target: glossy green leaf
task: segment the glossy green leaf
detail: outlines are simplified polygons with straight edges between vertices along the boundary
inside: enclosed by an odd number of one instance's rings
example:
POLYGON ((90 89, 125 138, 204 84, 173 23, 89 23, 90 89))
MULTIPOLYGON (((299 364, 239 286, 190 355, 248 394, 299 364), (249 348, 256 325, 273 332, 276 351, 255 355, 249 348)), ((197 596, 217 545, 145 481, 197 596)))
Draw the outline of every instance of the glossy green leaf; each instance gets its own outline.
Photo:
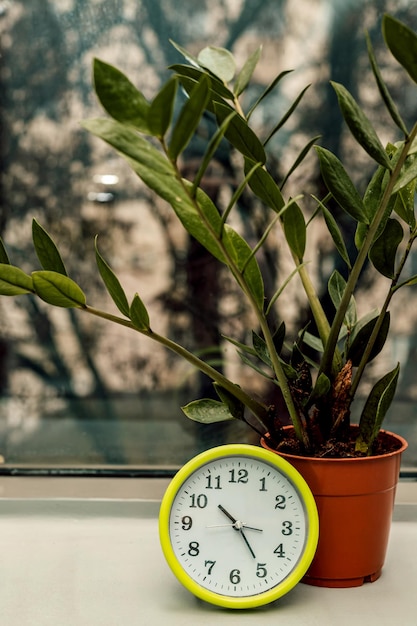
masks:
POLYGON ((183 47, 171 39, 169 39, 170 44, 190 63, 193 65, 198 66, 198 60, 196 56, 191 53, 183 47))
POLYGON ((218 242, 222 226, 221 218, 217 208, 208 196, 199 187, 196 194, 196 203, 192 198, 193 190, 191 182, 185 180, 181 182, 170 176, 165 176, 159 171, 131 159, 127 159, 132 168, 140 177, 148 187, 171 205, 187 232, 200 242, 215 258, 225 263, 225 258, 218 242), (216 237, 213 233, 218 233, 216 237))
POLYGON ((129 306, 127 298, 123 289, 118 279, 108 264, 99 252, 97 244, 97 236, 95 242, 95 253, 97 266, 107 290, 120 312, 127 317, 129 317, 129 306))
POLYGON ((226 237, 223 242, 226 249, 243 275, 246 284, 259 310, 263 309, 265 296, 263 278, 257 260, 252 254, 252 250, 245 240, 234 230, 226 223, 225 228, 226 237))
MULTIPOLYGON (((270 174, 265 168, 258 168, 251 177, 249 181, 249 186, 258 198, 267 206, 271 208, 278 214, 285 205, 285 201, 279 188, 279 187, 270 174)), ((255 165, 254 161, 249 159, 245 159, 245 174, 255 165)))
POLYGON ((19 268, 9 264, 10 263, 0 263, 0 295, 11 296, 15 296, 30 293, 34 291, 32 279, 19 268))
POLYGON ((389 278, 393 278, 395 274, 395 265, 397 249, 403 238, 404 234, 402 227, 396 219, 390 218, 387 222, 384 230, 375 242, 369 252, 369 257, 375 268, 383 275, 389 278))
POLYGON ((414 82, 417 82, 417 35, 407 26, 397 19, 389 15, 385 14, 382 21, 382 31, 387 46, 392 54, 408 73, 414 82))
POLYGON ((398 192, 395 201, 393 211, 407 223, 411 231, 415 230, 416 224, 416 220, 414 204, 416 189, 416 180, 413 180, 405 187, 398 192))
POLYGON ((222 386, 215 382, 213 385, 218 395, 222 402, 228 409, 230 413, 235 419, 242 420, 244 416, 244 404, 239 400, 235 396, 222 386))
POLYGON ((252 331, 252 341, 253 347, 259 359, 265 364, 272 368, 272 363, 270 354, 266 344, 265 340, 261 337, 254 331, 252 331))
POLYGON ((368 455, 372 454, 372 446, 379 432, 384 419, 395 395, 400 370, 400 366, 398 363, 395 368, 376 383, 369 394, 361 415, 359 426, 359 435, 356 444, 356 450, 368 455))
POLYGON ((366 37, 368 53, 369 58, 372 70, 375 77, 378 88, 383 101, 393 121, 404 134, 406 137, 408 133, 405 123, 402 118, 395 103, 392 98, 382 76, 372 47, 371 40, 368 33, 366 33, 366 37))
POLYGON ((94 75, 94 82, 96 93, 104 109, 117 121, 131 125, 143 132, 148 132, 148 121, 149 103, 143 95, 120 70, 98 59, 94 59, 93 69, 94 75))
POLYGON ((235 60, 231 52, 225 48, 213 46, 208 46, 199 52, 197 59, 200 66, 208 70, 220 79, 223 83, 229 83, 234 78, 236 71, 236 65, 235 60))
POLYGON ((143 302, 137 293, 136 293, 131 304, 130 309, 129 316, 133 324, 138 330, 143 331, 149 330, 150 326, 150 322, 149 315, 145 306, 143 302))
POLYGON ((319 146, 315 146, 316 150, 319 157, 321 173, 327 188, 341 207, 345 211, 358 222, 369 223, 369 219, 362 200, 353 183, 349 177, 339 159, 332 153, 328 150, 319 146))
MULTIPOLYGON (((199 83, 202 77, 207 75, 207 72, 197 67, 193 67, 188 65, 174 64, 169 67, 170 70, 175 71, 178 78, 187 93, 190 94, 195 86, 195 85, 199 83)), ((228 100, 233 101, 234 97, 232 92, 215 76, 210 75, 210 100, 211 104, 208 105, 209 110, 213 112, 214 111, 212 103, 214 101, 219 101, 225 104, 228 100)))
POLYGON ((265 146, 287 121, 291 116, 295 110, 302 99, 307 90, 309 89, 310 85, 307 85, 299 94, 289 108, 280 119, 278 123, 272 129, 265 140, 263 145, 265 146))
POLYGON ((176 179, 176 173, 174 167, 166 157, 149 141, 143 137, 139 136, 135 130, 124 125, 114 120, 103 118, 97 118, 82 121, 82 126, 94 135, 102 139, 109 144, 124 156, 143 164, 150 168, 154 169, 161 178, 169 176, 174 180, 176 179))
POLYGON ((299 262, 301 262, 305 253, 306 241, 306 226, 303 214, 297 203, 294 202, 289 204, 283 215, 283 223, 285 236, 288 244, 292 252, 297 258, 299 262))
POLYGON ((345 242, 342 234, 337 222, 331 213, 325 205, 319 201, 318 201, 320 205, 326 225, 334 243, 337 250, 339 254, 349 268, 351 268, 351 264, 349 256, 345 242))
POLYGON ((7 252, 6 247, 1 237, 0 238, 0 263, 6 264, 10 264, 10 260, 7 252))
POLYGON ((262 46, 260 46, 251 54, 238 74, 235 82, 234 89, 234 93, 237 97, 242 94, 248 85, 261 56, 262 50, 262 46))
POLYGON ((280 189, 282 190, 292 173, 297 170, 300 165, 306 157, 312 148, 320 138, 319 134, 308 141, 306 145, 302 149, 297 156, 294 162, 285 175, 283 179, 280 184, 280 189))
POLYGON ((247 114, 247 119, 249 119, 253 112, 258 106, 275 88, 286 75, 290 74, 294 70, 286 70, 279 73, 273 80, 265 89, 259 97, 251 107, 247 114))
POLYGON ((178 81, 175 77, 168 80, 152 101, 150 105, 148 116, 148 124, 151 134, 162 139, 164 137, 169 127, 172 120, 176 95, 178 86, 178 81))
MULTIPOLYGON (((237 115, 232 120, 225 135, 231 144, 244 156, 254 161, 264 164, 266 160, 266 156, 264 148, 257 136, 247 123, 241 116, 237 115)), ((227 118, 230 113, 230 107, 215 101, 214 106, 215 112, 219 125, 227 118)))
POLYGON ((310 406, 314 404, 318 399, 322 398, 328 394, 331 388, 331 382, 327 376, 323 373, 320 373, 317 378, 316 382, 309 398, 308 397, 307 405, 310 406))
POLYGON ((204 424, 209 424, 233 420, 235 419, 228 407, 222 402, 210 399, 202 399, 193 401, 182 407, 182 410, 187 417, 193 421, 204 424))
MULTIPOLYGON (((346 281, 340 273, 336 270, 334 270, 328 282, 328 289, 330 297, 335 308, 338 310, 346 288, 346 281)), ((356 324, 357 320, 356 305, 354 297, 352 295, 345 315, 344 322, 347 327, 351 328, 356 324)))
POLYGON ((286 331, 286 327, 285 322, 282 322, 272 336, 275 349, 278 355, 280 354, 283 348, 285 339, 286 331))
POLYGON ((406 162, 401 172, 399 177, 394 186, 393 193, 397 192, 406 187, 410 183, 416 180, 417 176, 417 156, 414 154, 407 158, 406 162))
POLYGON ((41 270, 32 273, 33 286, 36 293, 40 298, 49 304, 60 307, 69 308, 83 308, 86 304, 86 299, 84 294, 80 287, 70 278, 59 273, 51 271, 41 270))
POLYGON ((66 276, 67 274, 65 267, 60 254, 53 240, 43 227, 34 219, 32 221, 32 237, 36 253, 43 269, 57 272, 66 276))
POLYGON ((208 76, 203 76, 190 94, 188 99, 183 106, 176 122, 173 128, 171 137, 168 148, 168 153, 171 159, 175 161, 185 148, 193 136, 198 126, 209 101, 209 92, 210 82, 208 76))
MULTIPOLYGON (((378 315, 374 313, 366 316, 359 321, 353 331, 346 358, 351 360, 354 367, 358 366, 360 362, 376 323, 378 315)), ((388 311, 384 317, 383 322, 371 352, 368 362, 375 358, 380 352, 384 346, 387 338, 390 324, 390 315, 388 311)))
POLYGON ((382 144, 379 139, 373 126, 347 89, 341 84, 331 81, 331 83, 336 93, 341 111, 345 121, 356 140, 369 155, 378 163, 391 170, 391 163, 382 144))

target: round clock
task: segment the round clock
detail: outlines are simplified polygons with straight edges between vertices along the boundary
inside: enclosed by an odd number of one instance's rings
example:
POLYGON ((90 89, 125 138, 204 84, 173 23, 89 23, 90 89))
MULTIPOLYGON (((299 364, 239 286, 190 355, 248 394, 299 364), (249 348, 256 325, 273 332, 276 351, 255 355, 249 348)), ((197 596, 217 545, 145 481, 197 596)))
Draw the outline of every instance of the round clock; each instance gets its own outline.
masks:
POLYGON ((314 499, 304 479, 288 462, 272 452, 247 444, 231 444, 217 447, 200 454, 184 465, 171 482, 162 500, 159 518, 159 530, 162 549, 169 565, 181 583, 196 596, 208 602, 229 608, 251 608, 272 602, 292 589, 307 571, 314 555, 318 539, 318 516, 314 499))

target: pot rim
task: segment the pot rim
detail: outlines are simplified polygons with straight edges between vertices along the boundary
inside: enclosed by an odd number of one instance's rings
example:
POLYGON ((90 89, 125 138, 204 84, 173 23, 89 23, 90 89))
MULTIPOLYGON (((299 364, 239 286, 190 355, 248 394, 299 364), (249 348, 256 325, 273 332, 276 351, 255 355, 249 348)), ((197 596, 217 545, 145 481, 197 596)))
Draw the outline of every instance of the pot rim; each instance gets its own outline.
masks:
MULTIPOLYGON (((380 428, 380 432, 390 436, 399 441, 401 445, 398 449, 391 452, 363 457, 333 457, 329 458, 324 456, 322 457, 317 457, 305 455, 298 455, 285 452, 281 452, 270 447, 263 436, 261 439, 262 445, 285 458, 303 459, 308 461, 345 463, 358 462, 371 462, 377 460, 396 456, 403 453, 408 447, 408 443, 406 439, 400 435, 391 431, 380 428)), ((282 430, 294 430, 293 425, 285 425, 282 430)), ((358 424, 352 424, 351 427, 358 427, 358 424)))

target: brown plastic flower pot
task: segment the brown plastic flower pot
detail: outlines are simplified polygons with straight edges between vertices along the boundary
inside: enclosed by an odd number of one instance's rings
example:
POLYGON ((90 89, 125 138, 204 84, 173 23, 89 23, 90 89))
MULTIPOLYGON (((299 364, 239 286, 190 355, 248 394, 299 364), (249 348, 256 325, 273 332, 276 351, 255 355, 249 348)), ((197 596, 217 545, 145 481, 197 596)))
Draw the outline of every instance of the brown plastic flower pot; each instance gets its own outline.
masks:
MULTIPOLYGON (((366 582, 373 582, 379 578, 385 559, 391 524, 397 482, 399 475, 401 456, 408 444, 401 436, 385 432, 398 441, 398 449, 394 452, 377 456, 358 458, 316 458, 302 457, 289 454, 279 454, 296 468, 305 479, 315 498, 319 515, 319 540, 314 559, 302 582, 313 585, 327 587, 352 587, 359 586, 366 582)), ((263 439, 262 446, 273 451, 263 439)))

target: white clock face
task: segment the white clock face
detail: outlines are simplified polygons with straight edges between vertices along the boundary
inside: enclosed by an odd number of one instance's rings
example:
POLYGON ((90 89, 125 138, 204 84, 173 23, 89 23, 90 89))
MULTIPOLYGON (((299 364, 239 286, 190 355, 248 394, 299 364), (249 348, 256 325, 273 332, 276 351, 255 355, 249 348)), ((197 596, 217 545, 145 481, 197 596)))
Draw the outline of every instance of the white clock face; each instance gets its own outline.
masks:
POLYGON ((304 552, 308 531, 308 519, 302 498, 295 484, 274 465, 263 460, 242 454, 212 460, 197 468, 180 486, 172 503, 169 521, 170 542, 176 558, 187 575, 200 586, 216 594, 239 598, 254 596, 275 588, 293 572, 304 552))

